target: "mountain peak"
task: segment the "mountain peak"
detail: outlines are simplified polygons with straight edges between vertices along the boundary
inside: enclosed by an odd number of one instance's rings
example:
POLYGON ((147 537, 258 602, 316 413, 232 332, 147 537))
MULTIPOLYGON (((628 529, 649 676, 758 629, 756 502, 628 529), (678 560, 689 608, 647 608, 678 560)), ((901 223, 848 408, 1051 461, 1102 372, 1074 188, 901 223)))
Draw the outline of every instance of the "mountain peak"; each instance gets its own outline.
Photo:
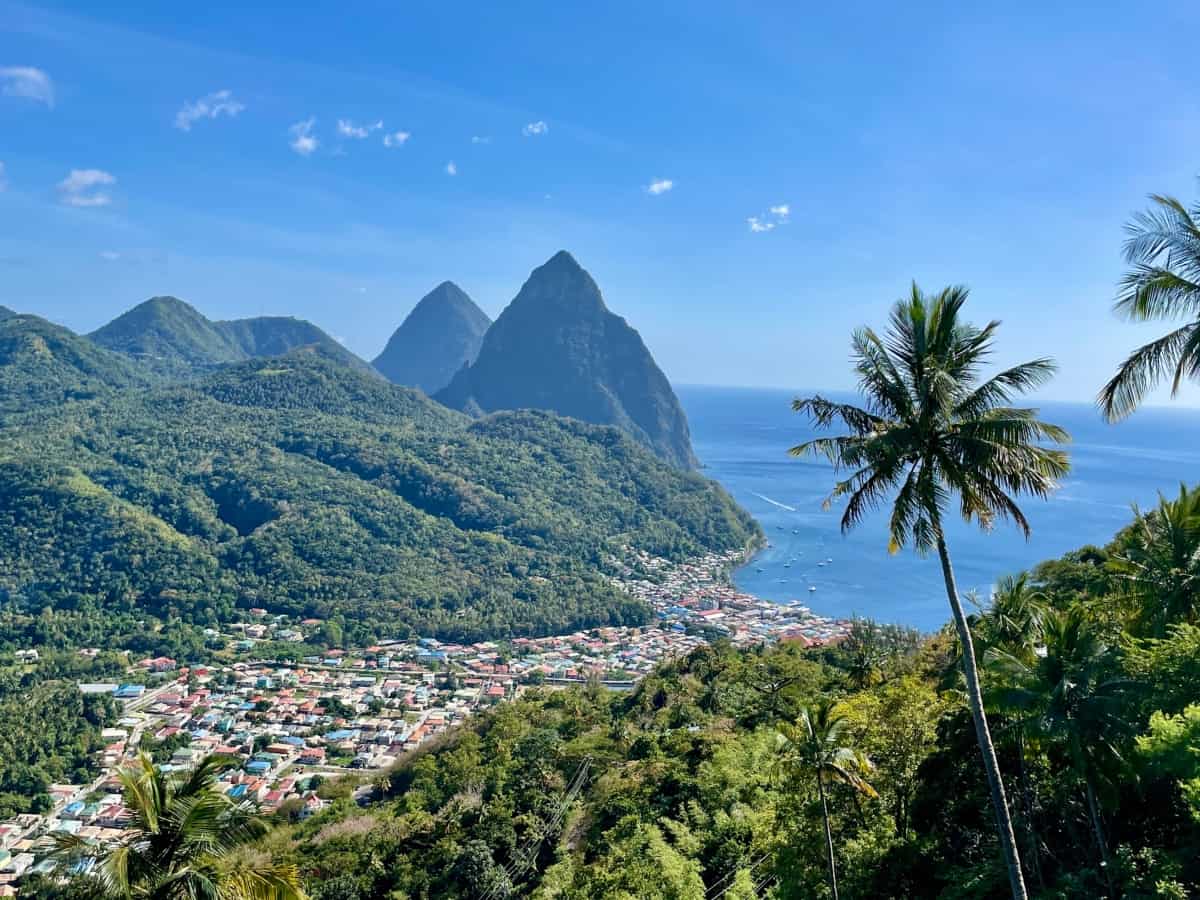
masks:
POLYGON ((526 408, 548 410, 596 424, 616 426, 675 465, 688 469, 696 464, 686 418, 679 401, 636 330, 606 308, 599 287, 588 272, 567 251, 560 251, 531 273, 518 294, 484 336, 476 361, 462 369, 436 398, 458 410, 479 412, 526 408))
POLYGON ((457 284, 445 280, 422 298, 392 335, 384 349, 373 362, 374 367, 392 382, 419 388, 431 395, 446 386, 463 365, 474 360, 491 320, 457 284))

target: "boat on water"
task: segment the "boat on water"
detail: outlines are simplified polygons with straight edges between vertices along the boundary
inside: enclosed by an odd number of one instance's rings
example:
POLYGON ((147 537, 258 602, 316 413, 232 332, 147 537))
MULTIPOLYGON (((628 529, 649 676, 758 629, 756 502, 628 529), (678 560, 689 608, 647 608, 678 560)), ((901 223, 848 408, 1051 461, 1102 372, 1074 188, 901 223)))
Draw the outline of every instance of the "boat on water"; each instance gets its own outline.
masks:
POLYGON ((824 562, 818 562, 818 567, 823 567, 827 564, 824 562))
POLYGON ((827 558, 825 562, 830 564, 834 562, 833 558, 827 558))
POLYGON ((794 535, 798 535, 799 533, 800 532, 796 529, 793 529, 792 534, 794 535))
POLYGON ((816 586, 809 586, 809 589, 808 587, 809 592, 816 592, 817 588, 816 586))

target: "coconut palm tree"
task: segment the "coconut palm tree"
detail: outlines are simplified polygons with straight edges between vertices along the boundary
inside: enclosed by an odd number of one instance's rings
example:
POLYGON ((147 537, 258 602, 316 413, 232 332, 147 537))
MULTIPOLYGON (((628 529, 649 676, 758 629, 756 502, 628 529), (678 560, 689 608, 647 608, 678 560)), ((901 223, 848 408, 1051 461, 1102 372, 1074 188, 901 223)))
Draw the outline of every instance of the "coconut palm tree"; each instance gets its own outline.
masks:
POLYGON ((1144 515, 1134 506, 1135 519, 1124 549, 1115 554, 1110 564, 1136 605, 1137 627, 1142 633, 1152 637, 1165 637, 1169 625, 1176 623, 1197 624, 1200 620, 1200 489, 1190 492, 1182 483, 1178 497, 1172 501, 1160 494, 1158 508, 1144 515))
POLYGON ((1124 765, 1120 745, 1129 735, 1130 723, 1123 714, 1131 681, 1118 675, 1116 652, 1077 608, 1066 613, 1048 612, 1044 622, 1044 643, 1032 657, 1010 653, 997 647, 989 651, 989 665, 1007 677, 1006 706, 1026 712, 1026 726, 1033 731, 1039 742, 1059 746, 1083 786, 1091 827, 1110 892, 1114 893, 1110 860, 1098 795, 1101 789, 1109 787, 1124 765))
POLYGON ((1127 227, 1128 237, 1124 245, 1124 257, 1131 267, 1121 281, 1121 291, 1115 304, 1116 312, 1132 322, 1186 320, 1184 324, 1132 352, 1100 393, 1099 404, 1109 421, 1118 421, 1133 412, 1148 392, 1169 376, 1174 397, 1185 379, 1200 380, 1200 202, 1189 209, 1173 197, 1151 195, 1155 207, 1138 215, 1127 227))
POLYGON ((842 744, 842 734, 846 725, 844 718, 835 714, 833 701, 824 700, 815 707, 803 709, 795 725, 781 724, 778 736, 783 768, 790 776, 815 777, 822 810, 830 886, 834 900, 838 898, 837 874, 826 789, 826 783, 843 783, 856 793, 874 797, 878 795, 864 776, 871 768, 869 760, 861 752, 842 744))
POLYGON ((1012 652, 1031 653, 1041 642, 1043 621, 1048 609, 1048 601, 1046 595, 1031 584, 1028 571, 1015 575, 1003 576, 992 593, 990 602, 980 615, 980 629, 986 636, 986 643, 1000 646, 1012 652))
MULTIPOLYGON (((217 774, 230 760, 213 755, 191 769, 164 774, 145 753, 134 764, 120 773, 125 805, 133 815, 132 825, 118 846, 102 854, 88 876, 90 895, 101 900, 305 900, 296 867, 251 861, 239 852, 258 840, 269 828, 252 803, 234 801, 215 787, 217 774)), ((61 836, 57 853, 69 857, 94 856, 95 848, 77 837, 61 836)))
POLYGON ((981 382, 981 370, 990 356, 998 321, 979 328, 962 321, 960 314, 969 292, 963 287, 950 287, 929 298, 913 283, 910 296, 895 303, 885 338, 864 327, 853 334, 852 347, 865 407, 818 397, 794 400, 793 409, 807 415, 818 428, 844 425, 849 434, 813 439, 791 449, 792 454, 823 456, 849 476, 836 482, 825 506, 845 497, 841 526, 844 533, 862 522, 868 513, 890 500, 889 550, 894 553, 910 542, 922 555, 936 548, 962 652, 963 674, 1014 898, 1027 897, 1003 785, 983 705, 972 636, 957 586, 944 531, 946 512, 956 496, 960 516, 989 530, 998 519, 1009 519, 1028 536, 1029 524, 1014 497, 1023 493, 1045 498, 1069 469, 1065 452, 1043 446, 1068 442, 1066 431, 1038 419, 1036 410, 1009 406, 1014 397, 1046 382, 1056 369, 1049 359, 1037 359, 1001 371, 981 382))

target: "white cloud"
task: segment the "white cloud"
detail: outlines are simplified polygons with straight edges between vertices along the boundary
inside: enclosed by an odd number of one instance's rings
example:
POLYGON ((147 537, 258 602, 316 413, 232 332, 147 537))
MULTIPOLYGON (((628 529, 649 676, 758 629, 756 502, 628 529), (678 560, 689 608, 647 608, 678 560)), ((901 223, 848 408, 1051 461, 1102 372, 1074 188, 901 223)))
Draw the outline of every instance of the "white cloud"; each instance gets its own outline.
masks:
POLYGON ((480 136, 476 135, 471 137, 471 144, 491 144, 491 137, 487 136, 480 136))
POLYGON ((769 207, 766 215, 749 217, 747 221, 750 231, 756 233, 770 232, 778 225, 784 225, 789 222, 790 204, 778 204, 769 207))
POLYGON ((48 75, 42 70, 32 67, 15 66, 11 67, 0 67, 0 92, 8 96, 19 97, 43 103, 52 108, 55 100, 53 83, 48 75))
POLYGON ((293 139, 290 143, 290 147, 297 153, 303 156, 309 156, 319 147, 319 141, 312 133, 316 123, 316 117, 311 117, 291 125, 289 131, 293 139))
POLYGON ((111 195, 102 188, 116 183, 116 178, 108 172, 96 169, 73 169, 65 179, 57 185, 61 201, 65 204, 77 207, 94 207, 107 206, 111 201, 111 195))
POLYGON ((411 133, 404 131, 398 131, 393 133, 385 134, 383 138, 383 143, 385 147, 390 148, 402 147, 410 139, 411 133))
POLYGON ((356 139, 363 139, 369 136, 369 134, 383 127, 383 122, 380 120, 372 124, 361 126, 356 126, 351 120, 339 119, 337 123, 337 133, 342 137, 356 139))
POLYGON ((5 164, 0 160, 0 191, 4 191, 8 185, 6 174, 5 164))
POLYGON ((193 124, 201 119, 216 119, 223 115, 233 118, 246 108, 245 105, 234 99, 231 90, 224 89, 209 94, 194 101, 185 103, 176 114, 175 127, 184 131, 190 131, 193 124))
POLYGON ((454 176, 458 174, 458 170, 456 165, 454 161, 449 161, 445 168, 446 173, 451 176, 454 176))
POLYGON ((99 255, 101 259, 111 262, 119 260, 121 255, 115 251, 102 251, 99 255))
POLYGON ((548 132, 548 126, 546 122, 539 120, 525 125, 522 130, 522 134, 527 137, 543 135, 548 132))
POLYGON ((672 179, 656 179, 646 186, 645 190, 652 195, 660 195, 673 189, 674 183, 672 179))

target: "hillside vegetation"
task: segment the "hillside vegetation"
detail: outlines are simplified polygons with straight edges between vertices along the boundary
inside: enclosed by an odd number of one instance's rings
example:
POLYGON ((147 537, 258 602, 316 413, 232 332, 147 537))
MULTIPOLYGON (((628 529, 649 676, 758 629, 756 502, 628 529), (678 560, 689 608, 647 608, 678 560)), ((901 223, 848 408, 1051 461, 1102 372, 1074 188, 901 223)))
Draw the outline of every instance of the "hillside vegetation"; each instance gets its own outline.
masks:
POLYGON ((603 559, 625 544, 675 558, 742 547, 758 535, 757 525, 714 482, 671 468, 615 430, 535 412, 500 413, 474 422, 409 390, 357 372, 311 350, 226 367, 198 383, 120 394, 46 409, 5 434, 0 456, 0 600, 8 616, 3 638, 18 644, 60 641, 161 648, 168 638, 137 624, 147 616, 182 632, 234 619, 246 607, 337 621, 346 641, 361 642, 413 632, 457 638, 546 633, 591 625, 646 622, 648 609, 612 588, 603 574, 603 559))
MULTIPOLYGON (((717 645, 662 667, 628 696, 594 688, 556 692, 537 690, 470 723, 444 742, 403 762, 382 784, 386 797, 363 811, 344 798, 319 817, 270 838, 271 853, 300 865, 316 900, 516 897, 639 900, 829 896, 816 764, 821 762, 842 898, 1003 897, 1008 893, 952 632, 923 640, 903 630, 860 622, 842 647, 811 652, 786 645, 745 652, 717 645), (827 756, 814 756, 802 738, 804 717, 815 724, 827 756)), ((972 621, 984 663, 984 685, 1032 893, 1045 898, 1189 897, 1200 888, 1200 591, 1188 587, 1187 601, 1165 608, 1150 578, 1185 580, 1160 558, 1176 508, 1168 506, 1147 514, 1104 548, 1088 547, 1007 582, 972 621), (1128 573, 1142 565, 1147 577, 1129 586, 1128 573)), ((1178 500, 1192 507, 1192 577, 1200 538, 1200 491, 1178 500)))

